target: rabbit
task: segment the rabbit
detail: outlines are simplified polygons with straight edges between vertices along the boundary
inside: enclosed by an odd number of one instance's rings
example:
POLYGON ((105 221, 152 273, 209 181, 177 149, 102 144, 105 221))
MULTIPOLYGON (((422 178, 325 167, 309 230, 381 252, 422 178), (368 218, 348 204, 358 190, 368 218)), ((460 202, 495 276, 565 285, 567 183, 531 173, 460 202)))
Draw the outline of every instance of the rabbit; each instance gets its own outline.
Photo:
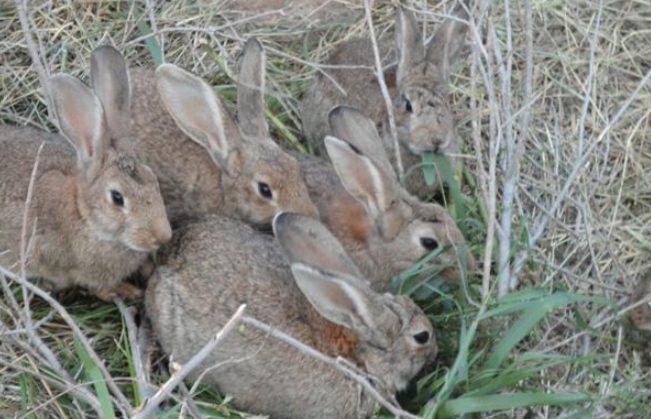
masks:
MULTIPOLYGON (((630 319, 635 327, 641 330, 651 331, 651 301, 633 308, 630 312, 630 319)), ((640 281, 631 297, 631 303, 637 302, 651 295, 651 275, 647 275, 640 281)))
MULTIPOLYGON (((97 82, 104 84, 113 100, 104 100, 104 106, 90 88, 70 75, 60 74, 50 79, 54 108, 63 137, 28 127, 0 126, 0 170, 2 174, 0 195, 0 265, 18 271, 21 258, 20 252, 24 213, 28 214, 26 237, 29 241, 26 258, 26 273, 28 277, 42 277, 49 288, 57 291, 73 286, 82 286, 106 301, 115 295, 130 298, 140 295, 138 288, 122 281, 148 260, 148 255, 170 240, 172 234, 157 179, 152 170, 134 156, 115 146, 115 139, 130 140, 128 119, 130 95, 127 73, 116 70, 117 80, 104 81, 105 74, 97 75, 97 82), (37 155, 39 159, 29 207, 25 209, 31 176, 37 155)), ((121 57, 109 48, 102 48, 95 52, 118 59, 117 68, 121 57)))
POLYGON ((261 44, 252 37, 246 42, 239 75, 237 105, 239 122, 233 119, 210 85, 200 78, 172 64, 164 64, 158 67, 155 74, 142 69, 131 69, 134 92, 134 100, 131 121, 136 136, 138 155, 152 168, 159 179, 163 195, 173 227, 180 220, 208 213, 217 213, 235 217, 262 229, 268 228, 275 214, 282 211, 293 211, 317 216, 316 210, 309 197, 298 162, 284 151, 270 138, 264 114, 265 55, 261 44))
POLYGON ((465 259, 467 271, 474 270, 474 258, 463 245, 464 237, 453 219, 443 207, 435 203, 425 203, 412 196, 400 184, 381 143, 374 123, 359 110, 348 106, 337 106, 328 115, 331 135, 324 142, 332 164, 304 153, 297 156, 301 162, 310 194, 323 222, 338 239, 366 277, 371 280, 374 291, 387 292, 392 279, 431 251, 443 246, 451 248, 432 259, 429 263, 451 265, 440 273, 447 282, 458 282, 461 275, 459 260, 465 259))
MULTIPOLYGON (((236 220, 212 215, 178 230, 146 292, 146 311, 164 351, 176 362, 185 363, 214 336, 241 304, 248 304, 245 313, 332 357, 342 357, 378 379, 380 388, 391 394, 403 389, 422 367, 433 360, 438 350, 432 324, 420 308, 408 297, 375 293, 340 244, 319 220, 302 214, 280 213, 272 222, 277 241, 236 220)), ((339 371, 256 329, 233 331, 191 374, 189 378, 214 385, 225 395, 232 397, 233 406, 251 413, 286 419, 350 419, 370 416, 375 409, 375 401, 352 380, 339 371)))
MULTIPOLYGON (((431 42, 425 47, 418 25, 412 13, 401 8, 396 10, 396 48, 399 56, 398 63, 389 67, 384 71, 385 81, 391 94, 402 163, 405 173, 422 163, 422 153, 431 152, 451 155, 458 152, 449 94, 450 67, 457 60, 464 42, 467 25, 460 22, 469 18, 465 8, 461 6, 456 18, 445 21, 435 33, 431 42)), ((317 152, 323 153, 323 139, 327 132, 327 116, 330 109, 339 104, 346 104, 360 109, 372 119, 381 132, 381 143, 385 148, 393 166, 397 168, 395 143, 391 134, 384 99, 374 71, 374 57, 370 39, 355 39, 344 43, 335 50, 328 61, 328 65, 365 66, 359 69, 343 68, 326 70, 329 76, 316 74, 306 92, 301 105, 303 130, 308 141, 317 152)), ((410 174, 405 180, 406 187, 414 195, 424 200, 440 192, 441 182, 440 176, 433 186, 428 186, 418 170, 410 174)), ((388 42, 380 42, 385 65, 391 63, 392 55, 386 53, 389 48, 388 42)))

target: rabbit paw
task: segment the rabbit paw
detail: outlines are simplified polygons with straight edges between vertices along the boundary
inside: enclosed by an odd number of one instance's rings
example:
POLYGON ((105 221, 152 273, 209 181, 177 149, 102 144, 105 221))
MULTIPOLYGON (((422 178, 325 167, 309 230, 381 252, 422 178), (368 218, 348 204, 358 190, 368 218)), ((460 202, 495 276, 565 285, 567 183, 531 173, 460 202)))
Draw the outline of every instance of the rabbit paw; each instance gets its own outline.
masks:
POLYGON ((119 297, 126 300, 131 300, 139 298, 143 295, 143 291, 137 287, 131 284, 126 282, 122 282, 113 288, 100 290, 94 292, 94 295, 100 299, 107 302, 111 302, 114 297, 119 297))

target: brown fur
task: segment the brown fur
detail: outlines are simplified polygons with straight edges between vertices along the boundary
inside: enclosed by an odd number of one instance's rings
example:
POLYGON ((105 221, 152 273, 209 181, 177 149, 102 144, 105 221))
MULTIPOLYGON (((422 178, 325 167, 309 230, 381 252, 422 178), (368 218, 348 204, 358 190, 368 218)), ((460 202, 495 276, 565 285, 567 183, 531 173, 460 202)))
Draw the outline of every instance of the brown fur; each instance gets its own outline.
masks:
MULTIPOLYGON (((234 120, 209 85, 183 70, 151 72, 139 69, 132 69, 134 92, 132 120, 139 156, 151 166, 159 179, 163 196, 173 224, 184 218, 210 213, 216 213, 235 217, 255 226, 268 226, 275 215, 284 210, 316 215, 316 210, 310 201, 298 162, 270 139, 263 116, 264 54, 261 45, 253 39, 247 42, 240 77, 240 95, 238 102, 240 125, 234 120), (176 83, 184 83, 188 81, 204 88, 203 99, 186 105, 196 107, 185 114, 178 114, 163 101, 161 86, 163 81, 173 89, 176 83), (214 139, 213 144, 219 144, 219 140, 227 143, 226 156, 223 160, 211 145, 205 143, 205 133, 184 131, 185 118, 195 118, 201 121, 191 121, 209 129, 220 120, 223 124, 226 138, 214 139), (261 182, 266 183, 273 192, 273 200, 261 196, 257 185, 261 182), (182 77, 166 81, 165 74, 185 73, 182 77), (209 114, 209 104, 214 104, 217 114, 209 114)), ((181 85, 178 89, 182 92, 186 89, 181 85)))
POLYGON ((156 178, 151 169, 140 162, 126 150, 115 147, 116 140, 129 145, 130 84, 127 69, 121 54, 111 46, 100 46, 94 50, 91 59, 94 68, 101 64, 101 71, 96 71, 93 81, 97 94, 69 75, 58 75, 49 80, 54 107, 62 133, 66 138, 29 128, 0 127, 0 169, 3 173, 0 194, 0 264, 16 270, 21 259, 21 240, 24 214, 29 218, 26 230, 29 246, 25 255, 26 272, 29 277, 44 277, 53 288, 60 289, 77 285, 87 288, 106 300, 116 293, 128 298, 137 294, 136 288, 119 283, 148 260, 148 254, 171 239, 171 230, 156 178), (29 208, 25 208, 31 175, 36 158, 40 155, 29 208))
POLYGON ((148 252, 132 250, 130 242, 146 250, 154 250, 169 238, 169 226, 155 176, 149 169, 139 164, 134 167, 137 177, 130 176, 119 168, 123 161, 132 157, 110 148, 101 169, 89 178, 80 173, 74 149, 62 137, 29 128, 3 127, 0 131, 0 165, 4 174, 0 189, 0 261, 3 266, 19 271, 21 233, 29 180, 39 147, 43 144, 29 212, 28 236, 32 237, 28 254, 27 272, 29 277, 44 277, 56 290, 78 285, 97 292, 113 289, 125 278, 135 272, 148 257, 148 252), (134 205, 128 217, 113 208, 106 198, 107 185, 118 181, 124 194, 134 205))
MULTIPOLYGON (((332 356, 341 356, 378 378, 379 387, 391 394, 403 388, 425 363, 436 355, 436 344, 431 323, 414 302, 403 296, 379 295, 370 290, 335 238, 316 220, 304 216, 284 213, 275 218, 274 229, 278 243, 268 236, 253 230, 239 221, 213 215, 181 227, 161 258, 162 264, 150 281, 146 301, 147 312, 164 350, 180 363, 186 362, 221 328, 240 304, 247 304, 246 314, 266 323, 332 356), (333 281, 344 281, 356 296, 352 300, 333 281), (416 344, 413 335, 428 332, 431 340, 424 344, 416 344), (353 309, 348 302, 355 300, 360 305, 353 309)), ((213 365, 222 365, 207 372, 202 381, 214 385, 225 395, 231 396, 235 406, 248 412, 278 418, 350 419, 370 416, 375 409, 375 401, 341 372, 249 326, 233 333, 192 373, 194 380, 213 365)))
MULTIPOLYGON (((396 48, 392 51, 390 42, 384 40, 380 43, 382 60, 385 66, 398 59, 398 65, 390 66, 385 71, 385 78, 392 99, 402 162, 405 171, 421 163, 423 153, 428 151, 454 155, 459 149, 455 136, 453 116, 447 86, 449 82, 449 69, 464 41, 466 26, 451 19, 440 25, 431 43, 425 48, 414 17, 408 11, 398 10, 396 14, 396 48)), ((357 66, 366 67, 357 69, 332 69, 327 72, 345 92, 341 91, 330 79, 322 74, 316 74, 301 104, 303 129, 314 149, 323 152, 323 138, 328 132, 327 114, 335 106, 344 104, 360 109, 372 119, 381 133, 381 142, 390 157, 393 166, 398 167, 395 158, 395 145, 390 133, 384 97, 373 71, 375 61, 370 39, 357 39, 341 44, 332 54, 328 61, 329 65, 357 66)), ((441 187, 440 180, 432 186, 427 186, 419 170, 406 180, 406 187, 411 193, 424 199, 436 193, 441 187)), ((467 19, 467 13, 461 7, 459 14, 461 19, 467 19)))
MULTIPOLYGON (((430 264, 451 264, 440 275, 449 282, 460 282, 459 258, 460 246, 465 240, 454 220, 441 205, 419 202, 400 186, 392 171, 385 172, 387 180, 383 194, 393 197, 394 205, 376 216, 359 200, 353 197, 342 183, 341 176, 353 177, 365 173, 360 167, 351 167, 349 172, 338 175, 332 165, 314 156, 297 154, 303 166, 306 181, 313 201, 316 205, 324 223, 343 245, 350 256, 360 268, 365 276, 371 280, 373 288, 378 291, 387 291, 392 278, 411 266, 429 252, 418 243, 421 237, 434 238, 440 246, 449 246, 449 250, 432 259, 430 264)), ((360 155, 372 156, 378 170, 389 166, 386 153, 377 140, 377 134, 371 121, 358 111, 347 107, 339 107, 331 112, 336 113, 338 108, 347 119, 336 127, 342 136, 358 145, 360 155)), ((467 269, 470 273, 474 268, 474 257, 466 250, 467 269)))

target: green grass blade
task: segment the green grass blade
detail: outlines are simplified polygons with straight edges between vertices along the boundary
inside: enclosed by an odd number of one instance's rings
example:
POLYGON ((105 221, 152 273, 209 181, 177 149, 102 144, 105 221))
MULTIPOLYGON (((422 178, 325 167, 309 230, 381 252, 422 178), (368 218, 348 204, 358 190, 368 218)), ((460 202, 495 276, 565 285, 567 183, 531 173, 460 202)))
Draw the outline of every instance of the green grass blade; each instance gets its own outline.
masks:
MULTIPOLYGON (((496 371, 502 364, 512 349, 541 321, 550 310, 567 304, 588 300, 595 301, 594 297, 562 293, 558 293, 550 296, 539 299, 529 304, 529 309, 525 310, 520 317, 492 350, 483 368, 483 372, 496 371)), ((603 299, 599 299, 596 301, 603 301, 603 299)))
POLYGON ((443 404, 437 417, 441 419, 454 418, 466 414, 472 413, 496 411, 533 406, 539 406, 560 405, 585 402, 592 400, 589 395, 582 393, 511 393, 509 394, 503 394, 487 396, 465 397, 449 401, 443 404))
POLYGON ((25 373, 21 373, 19 376, 19 381, 21 400, 20 399, 21 410, 21 414, 28 419, 35 419, 38 417, 33 413, 28 414, 30 415, 25 416, 30 406, 34 405, 33 401, 34 399, 34 381, 32 377, 25 373))
MULTIPOLYGON (((150 37, 144 41, 151 55, 156 67, 157 67, 163 63, 163 53, 161 48, 158 42, 155 37, 150 37)), ((153 33, 150 27, 142 13, 138 8, 134 8, 135 15, 137 20, 137 24, 138 28, 142 35, 149 35, 153 33)), ((131 3, 135 6, 135 0, 132 0, 131 3)))
POLYGON ((434 184, 436 177, 436 169, 434 161, 434 153, 429 152, 422 155, 422 170, 425 182, 427 186, 431 186, 434 184))
POLYGON ((76 336, 74 337, 74 346, 82 362, 85 372, 92 382, 94 386, 101 407, 103 419, 116 419, 115 413, 107 386, 98 367, 96 366, 88 353, 76 336))
POLYGON ((465 207, 459 186, 454 176, 454 173, 450 164, 447 158, 444 154, 435 154, 431 156, 438 171, 447 185, 450 191, 454 205, 454 214, 460 229, 465 236, 467 232, 465 207))

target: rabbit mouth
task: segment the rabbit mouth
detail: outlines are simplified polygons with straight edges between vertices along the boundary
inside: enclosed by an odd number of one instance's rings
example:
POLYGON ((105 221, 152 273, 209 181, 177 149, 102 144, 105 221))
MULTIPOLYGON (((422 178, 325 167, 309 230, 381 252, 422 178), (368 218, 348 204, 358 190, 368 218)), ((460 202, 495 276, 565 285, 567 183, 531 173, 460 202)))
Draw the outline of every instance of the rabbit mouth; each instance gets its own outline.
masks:
POLYGON ((159 249, 160 245, 158 244, 142 245, 134 243, 129 241, 130 242, 126 242, 126 245, 132 250, 139 252, 153 252, 159 249))

